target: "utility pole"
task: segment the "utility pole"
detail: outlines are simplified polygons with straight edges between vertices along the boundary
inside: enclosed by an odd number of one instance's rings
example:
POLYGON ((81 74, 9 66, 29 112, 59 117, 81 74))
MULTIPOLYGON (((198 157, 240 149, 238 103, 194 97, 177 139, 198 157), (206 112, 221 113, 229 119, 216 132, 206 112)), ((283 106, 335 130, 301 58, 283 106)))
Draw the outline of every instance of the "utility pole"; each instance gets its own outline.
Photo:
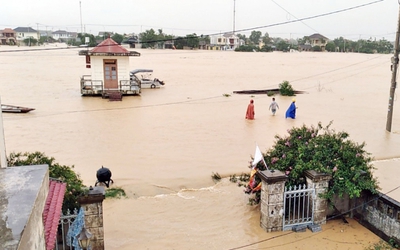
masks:
POLYGON ((400 7, 399 5, 399 10, 398 23, 396 37, 394 48, 394 55, 392 58, 392 64, 391 68, 392 72, 392 76, 391 83, 389 100, 387 120, 386 129, 389 132, 391 132, 393 109, 395 91, 397 83, 396 82, 396 78, 399 60, 399 46, 400 26, 400 7))
POLYGON ((82 18, 81 3, 81 1, 79 1, 80 9, 80 15, 81 29, 81 33, 83 36, 83 31, 82 18))
POLYGON ((235 13, 236 11, 235 10, 236 0, 234 0, 234 4, 233 17, 233 36, 235 33, 235 13))

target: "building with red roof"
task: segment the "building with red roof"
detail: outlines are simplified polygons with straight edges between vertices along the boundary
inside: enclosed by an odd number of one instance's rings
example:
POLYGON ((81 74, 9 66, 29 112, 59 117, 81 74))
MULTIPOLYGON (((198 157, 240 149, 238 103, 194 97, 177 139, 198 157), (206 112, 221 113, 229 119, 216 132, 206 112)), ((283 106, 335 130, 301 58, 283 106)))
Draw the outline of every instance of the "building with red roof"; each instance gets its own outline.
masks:
POLYGON ((106 96, 112 93, 120 93, 121 95, 126 94, 136 95, 141 93, 141 89, 140 82, 137 82, 131 79, 129 72, 129 56, 140 56, 140 53, 134 51, 130 51, 117 43, 112 38, 107 38, 90 51, 89 49, 80 51, 78 55, 84 55, 86 58, 86 68, 90 69, 90 75, 85 75, 81 77, 81 95, 99 95, 106 96))

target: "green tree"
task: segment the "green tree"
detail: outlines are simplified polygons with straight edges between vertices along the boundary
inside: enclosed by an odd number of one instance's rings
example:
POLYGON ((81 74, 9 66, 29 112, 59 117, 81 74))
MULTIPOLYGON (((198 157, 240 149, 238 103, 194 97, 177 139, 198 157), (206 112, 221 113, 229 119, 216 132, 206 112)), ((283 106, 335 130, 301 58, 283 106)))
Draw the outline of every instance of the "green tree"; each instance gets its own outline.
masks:
POLYGON ((84 34, 80 33, 77 36, 77 37, 80 41, 80 44, 86 44, 86 37, 90 38, 89 39, 89 43, 87 45, 90 47, 95 47, 97 45, 96 40, 93 34, 83 33, 84 34))
POLYGON ((260 52, 271 52, 272 51, 272 47, 268 46, 270 45, 264 44, 260 50, 259 48, 260 52))
POLYGON ((49 167, 49 176, 56 179, 60 180, 66 183, 66 190, 64 198, 63 205, 62 209, 64 213, 69 209, 72 210, 79 207, 77 199, 79 196, 83 194, 83 190, 84 186, 81 179, 79 175, 73 171, 74 166, 68 166, 57 163, 53 157, 49 157, 41 152, 37 152, 31 153, 25 152, 27 153, 11 153, 7 159, 8 165, 11 166, 21 166, 36 165, 47 164, 49 167))
POLYGON ((116 33, 111 37, 115 42, 118 42, 116 43, 121 44, 124 39, 124 36, 120 34, 116 33))
POLYGON ((263 43, 266 45, 270 44, 271 42, 271 37, 270 39, 269 35, 267 31, 262 38, 263 43))
POLYGON ((323 50, 322 49, 320 46, 317 45, 311 48, 313 49, 311 50, 319 52, 323 50))
POLYGON ((199 44, 199 37, 194 33, 192 34, 186 35, 186 46, 187 46, 191 48, 198 48, 199 44))
MULTIPOLYGON (((369 153, 364 149, 365 143, 357 144, 349 139, 349 134, 343 131, 337 132, 330 128, 332 121, 328 126, 324 127, 319 123, 317 127, 312 126, 308 127, 304 125, 302 127, 294 128, 288 130, 289 135, 283 137, 278 135, 275 136, 276 141, 272 148, 267 151, 264 156, 264 160, 269 168, 282 171, 288 176, 287 186, 291 186, 305 183, 305 170, 311 170, 331 174, 332 178, 325 197, 330 200, 337 194, 341 198, 344 194, 348 194, 350 198, 359 197, 364 189, 376 193, 378 188, 377 181, 372 174, 373 167, 371 163, 372 159, 369 153)), ((264 164, 260 163, 256 167, 261 170, 265 169, 264 164)))
POLYGON ((305 36, 302 38, 297 39, 299 45, 304 45, 309 42, 309 36, 305 36))
POLYGON ((140 33, 140 41, 142 44, 142 48, 154 48, 157 43, 158 36, 157 35, 154 30, 155 29, 149 29, 151 30, 147 30, 144 32, 140 33))
POLYGON ((251 44, 256 45, 258 45, 261 37, 262 35, 263 34, 259 31, 254 31, 254 29, 251 33, 250 37, 249 35, 249 39, 251 43, 251 44))
POLYGON ((336 45, 332 42, 328 42, 325 48, 326 51, 331 52, 335 52, 336 48, 336 45))
POLYGON ((23 41, 25 45, 26 44, 28 46, 35 46, 38 42, 38 40, 34 38, 30 37, 29 38, 25 38, 23 41))
POLYGON ((377 42, 377 52, 385 54, 392 53, 392 52, 394 48, 393 44, 385 39, 385 37, 377 42))
POLYGON ((278 42, 276 46, 276 49, 279 51, 287 52, 288 51, 290 46, 286 41, 282 40, 278 42))
POLYGON ((259 51, 259 47, 254 45, 242 45, 238 47, 234 50, 237 52, 250 52, 259 51))

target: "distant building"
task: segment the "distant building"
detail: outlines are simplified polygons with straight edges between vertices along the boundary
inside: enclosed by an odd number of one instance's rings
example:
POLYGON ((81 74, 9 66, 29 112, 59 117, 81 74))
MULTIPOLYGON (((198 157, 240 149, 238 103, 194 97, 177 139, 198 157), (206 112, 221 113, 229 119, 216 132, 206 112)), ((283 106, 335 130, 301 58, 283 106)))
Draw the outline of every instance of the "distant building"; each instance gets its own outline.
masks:
POLYGON ((103 40, 110 37, 114 35, 114 33, 109 31, 102 31, 98 33, 99 38, 100 37, 103 37, 103 40))
POLYGON ((312 51, 312 46, 310 44, 307 44, 303 45, 298 45, 298 51, 312 51))
POLYGON ((60 41, 65 42, 71 39, 76 39, 77 37, 77 33, 75 32, 70 32, 63 30, 58 30, 53 32, 52 31, 52 35, 53 39, 60 41))
POLYGON ((16 32, 13 30, 9 28, 7 28, 3 30, 0 30, 0 45, 15 45, 17 44, 16 37, 16 32))
POLYGON ((326 46, 329 41, 329 39, 321 34, 316 33, 310 36, 309 35, 309 40, 310 44, 312 47, 317 46, 321 47, 321 50, 324 51, 326 46))
MULTIPOLYGON (((25 44, 24 43, 23 41, 28 38, 32 38, 38 40, 40 39, 38 31, 30 27, 18 27, 13 30, 16 32, 16 37, 17 43, 21 44, 25 44)), ((31 44, 27 44, 25 45, 29 45, 31 44)))
POLYGON ((242 45, 241 41, 238 36, 232 33, 223 33, 225 34, 221 34, 210 36, 210 49, 213 50, 233 50, 242 45))
POLYGON ((53 32, 50 30, 39 30, 38 33, 39 31, 39 36, 42 37, 46 36, 47 37, 52 37, 53 32))

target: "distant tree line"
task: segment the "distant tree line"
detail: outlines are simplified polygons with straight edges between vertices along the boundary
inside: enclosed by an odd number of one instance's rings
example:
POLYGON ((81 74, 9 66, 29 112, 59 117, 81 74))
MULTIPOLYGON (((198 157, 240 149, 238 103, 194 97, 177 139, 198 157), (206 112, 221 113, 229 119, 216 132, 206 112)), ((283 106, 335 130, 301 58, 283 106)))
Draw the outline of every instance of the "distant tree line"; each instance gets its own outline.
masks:
MULTIPOLYGON (((170 34, 165 34, 162 29, 158 29, 157 32, 153 29, 149 29, 139 34, 129 37, 125 34, 104 34, 104 36, 96 36, 86 33, 79 33, 76 39, 68 40, 67 44, 73 46, 88 45, 90 47, 94 47, 106 37, 110 37, 119 44, 127 43, 132 44, 140 43, 143 48, 172 48, 176 49, 191 48, 200 48, 198 46, 210 44, 210 37, 207 35, 205 36, 194 33, 176 37, 170 34), (86 37, 89 37, 89 43, 87 44, 85 42, 86 37)), ((239 46, 235 51, 251 52, 255 51, 259 52, 280 51, 286 52, 292 49, 298 50, 299 45, 305 45, 310 43, 309 37, 305 36, 301 38, 293 39, 286 39, 278 37, 270 37, 268 33, 262 34, 262 32, 253 30, 248 37, 244 34, 235 34, 243 41, 243 45, 239 46)), ((383 38, 379 40, 373 39, 360 39, 355 41, 339 37, 327 42, 324 49, 329 52, 340 52, 373 53, 379 53, 383 54, 392 53, 394 48, 393 43, 383 38)), ((44 36, 37 40, 32 38, 23 40, 25 44, 31 45, 42 44, 46 42, 55 42, 53 38, 44 36)), ((321 46, 315 46, 310 49, 313 51, 322 51, 321 46)))
MULTIPOLYGON (((237 34, 238 37, 244 41, 245 45, 239 47, 236 51, 263 51, 267 52, 273 50, 281 51, 285 52, 291 49, 298 49, 299 45, 303 45, 307 44, 311 41, 307 35, 302 38, 288 40, 278 37, 271 38, 268 33, 263 34, 259 31, 252 31, 249 37, 245 35, 237 34), (264 45, 260 47, 260 43, 264 45)), ((340 37, 328 42, 325 47, 325 50, 329 52, 346 52, 369 53, 369 54, 374 53, 388 54, 393 52, 394 47, 393 43, 383 38, 379 40, 373 39, 359 39, 358 41, 354 41, 340 37)), ((322 51, 321 46, 313 46, 311 51, 322 51)), ((325 41, 321 42, 325 44, 325 41)))

